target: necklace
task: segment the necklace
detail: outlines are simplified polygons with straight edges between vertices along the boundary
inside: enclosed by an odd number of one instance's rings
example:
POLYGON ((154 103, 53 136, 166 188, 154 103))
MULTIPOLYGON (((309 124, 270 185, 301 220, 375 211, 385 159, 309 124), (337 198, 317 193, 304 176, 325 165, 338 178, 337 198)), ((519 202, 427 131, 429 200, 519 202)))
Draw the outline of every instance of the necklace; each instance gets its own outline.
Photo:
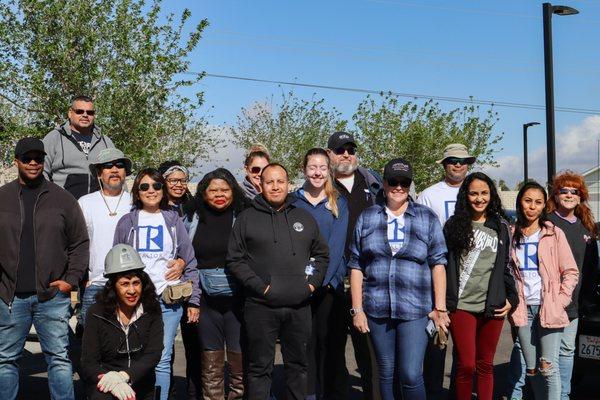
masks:
POLYGON ((102 189, 100 189, 100 193, 105 205, 109 212, 109 216, 112 217, 116 216, 119 205, 124 192, 124 190, 122 190, 120 195, 116 206, 114 210, 115 211, 111 210, 102 191, 102 189))

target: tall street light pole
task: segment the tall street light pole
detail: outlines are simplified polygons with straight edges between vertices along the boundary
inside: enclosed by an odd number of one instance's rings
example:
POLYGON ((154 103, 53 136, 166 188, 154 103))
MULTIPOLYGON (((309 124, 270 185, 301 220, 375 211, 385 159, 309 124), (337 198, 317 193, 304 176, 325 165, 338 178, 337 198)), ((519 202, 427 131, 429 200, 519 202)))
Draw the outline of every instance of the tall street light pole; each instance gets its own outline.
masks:
POLYGON ((544 51, 545 79, 546 107, 546 125, 547 147, 547 152, 548 186, 552 182, 556 169, 555 138, 554 100, 553 83, 553 66, 552 43, 552 29, 551 24, 552 14, 563 15, 573 15, 580 12, 572 7, 564 6, 554 6, 549 3, 543 3, 543 10, 544 51))
POLYGON ((524 183, 528 181, 528 152, 527 135, 527 131, 530 126, 538 125, 541 123, 537 122, 528 122, 530 123, 523 124, 523 151, 524 157, 523 155, 524 161, 524 179, 523 181, 524 183))

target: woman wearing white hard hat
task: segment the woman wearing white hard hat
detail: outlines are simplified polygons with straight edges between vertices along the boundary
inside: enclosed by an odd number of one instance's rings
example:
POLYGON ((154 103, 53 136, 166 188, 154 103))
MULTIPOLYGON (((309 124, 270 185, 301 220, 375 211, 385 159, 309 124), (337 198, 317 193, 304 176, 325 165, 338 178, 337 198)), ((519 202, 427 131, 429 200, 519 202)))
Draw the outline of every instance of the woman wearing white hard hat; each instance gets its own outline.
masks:
POLYGON ((155 390, 155 368, 161 357, 163 346, 163 325, 161 315, 161 309, 155 294, 155 288, 149 276, 143 270, 145 266, 136 250, 129 245, 119 244, 111 249, 105 259, 105 276, 108 280, 103 289, 96 297, 96 303, 89 308, 82 344, 81 369, 80 374, 86 386, 86 394, 90 400, 103 399, 153 399, 155 390))

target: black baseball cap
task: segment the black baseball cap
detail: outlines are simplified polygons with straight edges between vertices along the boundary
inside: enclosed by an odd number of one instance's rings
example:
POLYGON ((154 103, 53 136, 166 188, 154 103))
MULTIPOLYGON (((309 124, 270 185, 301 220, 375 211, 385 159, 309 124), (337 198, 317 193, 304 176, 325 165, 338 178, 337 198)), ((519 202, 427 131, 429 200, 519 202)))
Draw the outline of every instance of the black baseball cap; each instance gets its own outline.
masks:
POLYGON ((43 142, 39 139, 34 137, 27 137, 20 139, 17 143, 15 147, 15 157, 18 158, 31 151, 36 151, 46 155, 43 142))
POLYGON ((412 182, 413 178, 413 172, 411 164, 403 158, 396 158, 391 160, 385 165, 383 179, 388 180, 407 179, 412 182))
POLYGON ((338 131, 333 134, 329 137, 327 147, 332 150, 339 148, 347 144, 353 144, 355 147, 356 145, 354 137, 350 134, 342 131, 338 131))

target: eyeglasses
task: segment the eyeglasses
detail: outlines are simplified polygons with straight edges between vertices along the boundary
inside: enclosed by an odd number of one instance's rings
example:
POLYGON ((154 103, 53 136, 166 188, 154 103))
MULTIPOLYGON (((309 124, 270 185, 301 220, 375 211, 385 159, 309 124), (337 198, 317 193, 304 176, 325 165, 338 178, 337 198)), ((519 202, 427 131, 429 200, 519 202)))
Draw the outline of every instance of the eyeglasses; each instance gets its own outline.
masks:
POLYGON ((570 193, 572 195, 580 195, 580 190, 578 189, 560 188, 562 189, 559 189, 559 194, 568 194, 570 193))
POLYGON ((389 178, 391 179, 387 179, 387 182, 390 187, 396 187, 400 186, 404 188, 410 187, 410 186, 412 182, 410 179, 404 178, 389 178))
POLYGON ((85 115, 94 116, 95 114, 95 110, 77 109, 72 109, 75 114, 80 115, 87 114, 85 115))
POLYGON ((455 165, 457 164, 462 165, 466 165, 470 164, 469 161, 469 159, 465 158, 449 157, 444 160, 444 163, 447 164, 455 165))
POLYGON ((250 172, 254 174, 258 174, 261 173, 261 172, 263 168, 256 166, 250 168, 250 172))
MULTIPOLYGON (((144 192, 149 190, 150 188, 150 184, 148 183, 141 183, 139 186, 139 191, 144 192)), ((157 191, 162 189, 163 188, 163 184, 160 182, 153 182, 152 184, 152 188, 157 191)))
POLYGON ((119 169, 125 169, 126 167, 125 163, 122 161, 114 161, 112 162, 108 162, 100 165, 99 168, 102 169, 113 169, 111 168, 116 167, 119 169))
POLYGON ((176 184, 186 185, 188 182, 188 180, 184 178, 169 178, 171 179, 166 179, 166 182, 171 185, 178 185, 176 184))
POLYGON ((339 147, 333 150, 336 155, 342 155, 346 152, 348 152, 349 155, 355 155, 356 153, 356 147, 352 146, 349 146, 345 147, 339 147))
POLYGON ((32 160, 36 162, 34 163, 40 164, 44 163, 45 156, 43 155, 29 156, 31 155, 24 155, 20 156, 19 159, 22 163, 27 164, 29 164, 32 160))

